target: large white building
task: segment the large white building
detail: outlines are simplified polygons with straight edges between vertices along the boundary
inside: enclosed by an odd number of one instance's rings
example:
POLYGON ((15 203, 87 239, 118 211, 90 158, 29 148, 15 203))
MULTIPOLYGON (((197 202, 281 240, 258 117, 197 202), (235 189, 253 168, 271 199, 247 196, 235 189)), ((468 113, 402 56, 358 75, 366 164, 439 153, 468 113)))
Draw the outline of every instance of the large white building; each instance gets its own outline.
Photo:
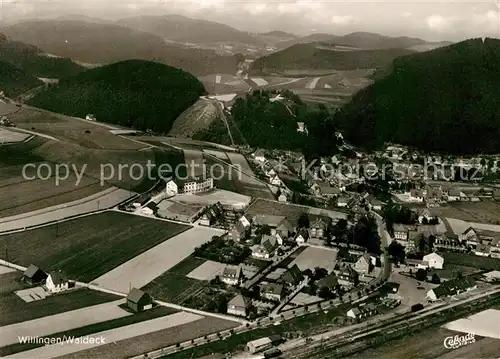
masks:
POLYGON ((167 195, 172 196, 180 193, 187 194, 194 194, 208 191, 214 188, 213 178, 209 178, 202 180, 198 180, 194 179, 186 181, 182 183, 179 181, 174 180, 170 180, 166 185, 166 191, 167 195))
POLYGON ((436 253, 430 253, 432 254, 425 255, 423 258, 423 262, 424 262, 428 263, 428 268, 441 269, 443 269, 444 262, 444 258, 439 255, 436 253))

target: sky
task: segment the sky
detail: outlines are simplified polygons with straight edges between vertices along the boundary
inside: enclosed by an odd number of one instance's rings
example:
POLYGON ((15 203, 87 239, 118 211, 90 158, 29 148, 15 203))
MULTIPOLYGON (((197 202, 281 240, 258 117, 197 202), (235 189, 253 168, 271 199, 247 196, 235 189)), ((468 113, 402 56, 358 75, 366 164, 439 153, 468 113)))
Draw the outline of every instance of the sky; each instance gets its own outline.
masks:
POLYGON ((449 1, 444 0, 428 1, 417 1, 400 0, 396 1, 354 0, 347 1, 327 0, 306 0, 288 1, 266 0, 92 0, 0 0, 0 21, 7 22, 16 21, 20 19, 56 17, 68 14, 77 14, 115 20, 119 18, 144 15, 180 14, 196 18, 220 22, 244 31, 261 32, 276 30, 288 31, 300 35, 318 32, 341 35, 357 31, 366 31, 375 32, 390 36, 407 36, 418 37, 431 41, 451 40, 455 41, 473 37, 500 37, 500 1, 449 1))

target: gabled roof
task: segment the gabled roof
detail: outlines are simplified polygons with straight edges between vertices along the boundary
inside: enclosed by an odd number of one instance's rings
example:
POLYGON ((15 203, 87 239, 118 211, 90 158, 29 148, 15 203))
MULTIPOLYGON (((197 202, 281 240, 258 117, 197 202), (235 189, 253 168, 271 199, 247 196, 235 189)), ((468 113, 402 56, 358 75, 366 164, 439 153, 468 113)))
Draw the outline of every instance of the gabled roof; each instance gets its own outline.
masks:
POLYGON ((265 293, 271 294, 282 295, 283 291, 283 285, 274 283, 269 283, 262 288, 262 292, 265 293))
POLYGON ((299 267, 295 264, 292 267, 287 270, 282 277, 282 280, 288 283, 295 284, 299 283, 303 278, 303 277, 302 273, 299 267))
POLYGON ((239 266, 226 266, 224 268, 221 276, 227 278, 234 278, 238 279, 241 275, 241 267, 239 266))
POLYGON ((270 254, 274 251, 276 247, 270 240, 267 240, 263 242, 261 246, 266 252, 270 254))
POLYGON ((432 289, 437 298, 450 295, 456 294, 458 290, 462 291, 467 289, 472 288, 477 284, 472 278, 464 277, 466 278, 458 278, 443 282, 439 287, 432 289))
POLYGON ((232 230, 233 230, 240 234, 240 235, 244 233, 246 229, 241 221, 237 221, 233 227, 232 230))
POLYGON ((338 285, 338 279, 334 272, 332 272, 332 273, 325 277, 320 280, 317 284, 319 288, 324 287, 332 288, 338 285))
POLYGON ((254 155, 253 153, 254 157, 265 157, 265 151, 262 149, 257 149, 254 153, 254 155))
POLYGON ((306 228, 302 228, 298 231, 297 238, 300 235, 301 236, 306 240, 308 239, 309 235, 309 233, 307 229, 306 228))
POLYGON ((253 222, 257 225, 267 225, 271 227, 275 227, 279 226, 286 217, 282 216, 266 215, 257 215, 253 217, 253 222))
POLYGON ((277 230, 281 231, 285 230, 289 231, 293 231, 293 227, 291 223, 285 218, 283 218, 283 219, 276 228, 277 230))
POLYGON ((141 290, 134 287, 129 293, 127 296, 127 300, 128 300, 134 303, 138 303, 147 293, 146 293, 141 290))
POLYGON ((358 273, 349 265, 347 265, 341 270, 339 275, 346 275, 350 277, 357 276, 358 276, 358 273))
POLYGON ((68 280, 66 276, 59 272, 51 272, 49 275, 51 278, 54 285, 59 285, 68 282, 68 280))
POLYGON ((247 308, 251 305, 251 301, 247 298, 243 296, 240 294, 238 294, 232 299, 228 302, 228 306, 240 307, 247 308))
POLYGON ((32 264, 25 270, 24 275, 24 276, 28 278, 32 278, 39 270, 40 272, 40 268, 32 264))
POLYGON ((267 242, 269 242, 273 248, 273 251, 275 247, 278 246, 278 240, 276 236, 268 235, 263 235, 261 239, 261 244, 263 245, 267 242))
POLYGON ((398 223, 397 223, 393 225, 393 228, 394 232, 407 232, 408 230, 408 229, 405 225, 398 223))

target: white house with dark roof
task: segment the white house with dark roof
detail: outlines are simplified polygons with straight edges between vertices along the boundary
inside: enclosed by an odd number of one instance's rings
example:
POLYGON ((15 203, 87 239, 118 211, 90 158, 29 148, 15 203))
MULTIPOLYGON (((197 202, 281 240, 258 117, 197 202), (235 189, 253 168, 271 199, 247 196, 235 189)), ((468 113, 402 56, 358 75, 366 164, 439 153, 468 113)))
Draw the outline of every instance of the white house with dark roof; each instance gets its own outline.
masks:
POLYGON ((233 315, 237 316, 246 317, 251 306, 251 301, 247 298, 239 294, 233 298, 233 299, 228 302, 227 309, 227 313, 233 315))
POLYGON ((278 301, 278 302, 282 300, 284 292, 284 287, 282 284, 271 283, 264 285, 263 288, 262 287, 261 292, 262 297, 266 298, 266 299, 274 301, 278 301))
POLYGON ((258 149, 252 155, 255 160, 256 161, 261 163, 265 163, 266 162, 265 151, 262 149, 258 149))
POLYGON ((240 266, 229 266, 229 265, 225 267, 224 268, 221 275, 220 276, 221 281, 227 285, 236 286, 240 284, 242 276, 242 271, 240 266))
POLYGON ((46 280, 45 286, 49 292, 54 293, 56 293, 70 289, 69 288, 69 283, 68 278, 61 273, 59 272, 51 272, 48 276, 46 280))
POLYGON ((439 269, 443 269, 444 263, 444 258, 436 253, 431 253, 424 256, 422 261, 427 263, 429 268, 439 269))

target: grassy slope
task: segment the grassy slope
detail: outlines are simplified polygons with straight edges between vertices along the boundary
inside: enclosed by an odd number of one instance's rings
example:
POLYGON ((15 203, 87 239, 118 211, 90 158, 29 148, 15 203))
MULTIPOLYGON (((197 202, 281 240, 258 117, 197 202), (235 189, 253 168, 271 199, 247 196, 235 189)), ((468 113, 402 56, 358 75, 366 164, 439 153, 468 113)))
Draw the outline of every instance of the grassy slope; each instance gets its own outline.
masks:
POLYGON ((5 95, 9 97, 15 97, 29 90, 38 86, 43 85, 41 81, 17 67, 9 63, 4 62, 0 60, 0 90, 4 91, 5 95))

